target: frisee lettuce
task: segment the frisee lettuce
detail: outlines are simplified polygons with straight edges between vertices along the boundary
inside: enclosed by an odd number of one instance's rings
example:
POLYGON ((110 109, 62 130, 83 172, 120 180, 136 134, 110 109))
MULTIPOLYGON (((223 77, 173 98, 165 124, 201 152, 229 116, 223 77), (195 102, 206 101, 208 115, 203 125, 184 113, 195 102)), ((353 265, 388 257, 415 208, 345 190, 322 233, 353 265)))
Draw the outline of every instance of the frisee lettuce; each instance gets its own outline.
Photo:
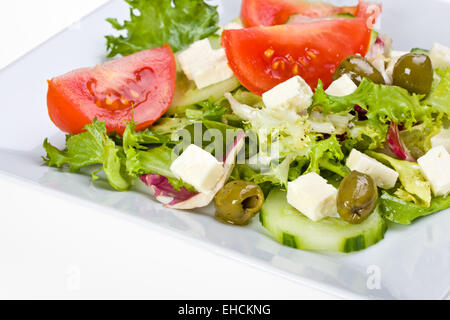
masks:
POLYGON ((194 42, 208 37, 213 34, 219 29, 218 25, 219 17, 216 7, 207 4, 202 0, 125 0, 130 6, 130 20, 125 20, 122 25, 116 18, 110 18, 106 20, 117 30, 122 31, 126 31, 126 35, 115 36, 111 35, 106 36, 107 43, 108 57, 113 57, 119 54, 125 56, 146 49, 156 48, 168 43, 174 52, 177 52, 184 49, 194 42))

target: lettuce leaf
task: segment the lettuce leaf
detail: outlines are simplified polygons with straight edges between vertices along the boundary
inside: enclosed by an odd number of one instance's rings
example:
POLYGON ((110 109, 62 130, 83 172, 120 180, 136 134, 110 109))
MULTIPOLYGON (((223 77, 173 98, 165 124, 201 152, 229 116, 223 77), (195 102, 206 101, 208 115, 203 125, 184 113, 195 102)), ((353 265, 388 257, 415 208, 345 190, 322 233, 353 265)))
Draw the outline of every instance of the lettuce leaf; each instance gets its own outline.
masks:
POLYGON ((129 122, 123 136, 123 149, 126 156, 125 165, 126 163, 126 170, 128 175, 135 178, 147 174, 155 174, 166 177, 172 186, 177 190, 179 190, 184 187, 188 190, 195 192, 195 188, 184 182, 173 174, 170 167, 176 156, 173 149, 164 144, 156 147, 147 144, 150 142, 154 141, 154 136, 151 131, 136 132, 134 122, 129 122))
POLYGON ((434 213, 444 210, 450 207, 450 197, 438 197, 432 199, 429 207, 425 208, 416 204, 402 200, 384 191, 380 199, 380 208, 386 219, 399 224, 408 225, 412 223, 415 219, 433 214, 434 213))
POLYGON ((441 131, 442 127, 442 121, 436 119, 432 122, 425 122, 417 125, 408 130, 404 130, 400 132, 400 136, 403 142, 410 152, 413 157, 417 159, 421 157, 427 153, 432 147, 431 138, 436 135, 441 131))
POLYGON ((124 191, 130 188, 131 182, 130 176, 125 172, 124 155, 120 147, 117 147, 113 140, 108 137, 105 123, 94 119, 93 123, 85 126, 85 132, 67 137, 65 150, 60 150, 52 145, 45 139, 43 146, 47 153, 44 159, 48 165, 59 168, 65 165, 69 166, 71 172, 77 172, 83 167, 94 165, 102 165, 101 169, 92 173, 92 180, 97 180, 96 173, 103 169, 110 184, 118 191, 124 191))
POLYGON ((249 165, 245 164, 240 164, 236 165, 230 178, 232 180, 240 180, 240 179, 253 182, 260 185, 264 184, 268 184, 272 186, 277 186, 283 188, 285 191, 287 187, 290 169, 290 165, 292 162, 292 157, 288 157, 278 164, 271 163, 268 169, 260 172, 252 169, 249 165))
POLYGON ((429 120, 433 112, 439 112, 429 106, 420 104, 420 100, 424 97, 419 95, 410 95, 407 90, 396 86, 379 85, 374 83, 367 79, 364 79, 356 91, 352 94, 347 96, 339 97, 327 95, 324 90, 322 83, 320 81, 313 98, 313 103, 310 110, 315 107, 322 107, 324 113, 333 113, 348 112, 353 110, 354 106, 358 105, 367 110, 367 117, 370 123, 382 127, 390 122, 401 124, 407 128, 411 128, 413 124, 429 120))
POLYGON ((343 145, 346 150, 350 152, 352 148, 356 148, 359 150, 373 150, 381 147, 386 140, 387 132, 387 126, 377 126, 368 121, 358 121, 353 123, 351 127, 347 129, 347 137, 348 139, 343 142, 343 145))
POLYGON ((146 49, 156 48, 169 43, 173 51, 177 52, 184 49, 194 42, 208 37, 213 34, 219 29, 218 24, 219 16, 216 7, 207 4, 202 0, 125 0, 130 6, 130 20, 125 20, 122 25, 116 18, 110 18, 106 20, 117 30, 126 32, 126 35, 115 36, 111 35, 106 36, 107 43, 108 57, 113 57, 119 54, 125 56, 146 49))
POLYGON ((344 155, 342 151, 341 146, 335 135, 325 140, 322 140, 318 142, 312 143, 310 154, 310 163, 305 173, 309 173, 314 172, 320 174, 322 168, 330 171, 337 174, 342 177, 347 176, 350 172, 349 168, 348 168, 340 162, 344 159, 344 155))
POLYGON ((186 117, 190 119, 197 120, 207 120, 221 122, 223 116, 228 110, 228 108, 218 102, 213 102, 209 100, 204 101, 200 102, 195 105, 191 107, 186 109, 186 117))
POLYGON ((450 117, 450 68, 442 68, 440 69, 436 69, 435 74, 435 80, 434 80, 431 93, 429 95, 422 103, 424 105, 430 106, 439 111, 450 117))
POLYGON ((414 202, 424 207, 429 207, 432 197, 430 184, 422 175, 419 164, 403 160, 398 160, 384 154, 378 153, 371 151, 367 151, 366 154, 375 159, 394 168, 399 174, 399 179, 405 190, 407 192, 413 196, 414 202))

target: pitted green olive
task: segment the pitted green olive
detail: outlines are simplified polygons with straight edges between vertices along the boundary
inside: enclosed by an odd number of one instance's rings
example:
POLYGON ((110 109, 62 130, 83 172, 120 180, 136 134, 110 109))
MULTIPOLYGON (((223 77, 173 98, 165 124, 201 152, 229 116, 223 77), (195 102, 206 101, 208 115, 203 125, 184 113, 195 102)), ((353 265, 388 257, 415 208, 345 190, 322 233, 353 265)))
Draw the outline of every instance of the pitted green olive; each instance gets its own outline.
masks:
POLYGON ((358 85, 361 83, 364 78, 367 78, 373 82, 377 84, 385 84, 384 78, 380 72, 365 58, 360 56, 352 55, 343 60, 335 72, 333 76, 333 80, 337 80, 342 76, 346 74, 358 85))
POLYGON ((239 180, 240 181, 233 181, 224 186, 216 195, 214 201, 216 208, 216 217, 228 223, 238 225, 245 225, 260 211, 264 201, 264 196, 263 192, 259 186, 253 183, 239 180))
POLYGON ((341 183, 338 190, 337 203, 338 212, 341 218, 346 221, 353 224, 358 224, 366 220, 375 209, 377 204, 378 196, 378 189, 373 179, 367 175, 353 170, 341 183))
POLYGON ((410 53, 401 57, 395 65, 393 73, 393 84, 406 89, 411 93, 428 95, 430 93, 432 85, 434 73, 431 60, 428 55, 416 53, 410 53))

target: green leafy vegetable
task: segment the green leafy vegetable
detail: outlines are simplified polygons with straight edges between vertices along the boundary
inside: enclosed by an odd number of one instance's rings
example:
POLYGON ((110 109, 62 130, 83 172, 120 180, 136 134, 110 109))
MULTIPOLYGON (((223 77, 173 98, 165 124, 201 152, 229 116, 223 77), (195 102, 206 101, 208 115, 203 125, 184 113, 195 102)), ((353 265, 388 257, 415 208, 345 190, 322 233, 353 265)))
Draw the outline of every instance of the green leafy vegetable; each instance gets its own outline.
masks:
POLYGON ((145 174, 157 174, 166 177, 175 189, 179 190, 183 187, 191 191, 196 191, 193 187, 185 183, 173 174, 170 168, 172 162, 176 159, 176 155, 173 149, 165 145, 163 145, 156 147, 149 147, 145 146, 149 141, 153 141, 154 137, 149 131, 139 132, 135 132, 135 126, 131 121, 127 126, 123 136, 123 149, 126 155, 126 169, 128 174, 132 177, 138 177, 145 174))
POLYGON ((373 150, 379 148, 386 140, 387 130, 387 126, 382 127, 374 125, 368 121, 358 121, 353 123, 353 126, 347 130, 347 138, 349 138, 342 143, 345 149, 350 152, 352 148, 356 148, 359 150, 373 150))
POLYGON ((312 144, 311 148, 310 157, 310 163, 306 173, 315 172, 320 174, 321 168, 331 171, 343 177, 347 176, 351 171, 344 165, 340 163, 344 159, 344 155, 339 142, 335 135, 329 138, 312 144))
POLYGON ((431 138, 436 135, 441 131, 442 125, 441 121, 437 119, 432 122, 425 122, 417 125, 408 130, 404 130, 400 132, 400 136, 406 147, 410 152, 413 157, 417 159, 421 157, 427 153, 432 147, 431 142, 431 138))
POLYGON ((146 49, 156 48, 169 43, 173 51, 177 52, 184 49, 192 43, 212 35, 219 29, 217 25, 219 17, 216 7, 207 4, 202 0, 125 0, 130 6, 130 20, 127 20, 122 24, 116 19, 111 18, 106 20, 116 29, 121 31, 125 30, 127 35, 114 36, 110 35, 106 36, 107 42, 108 56, 113 57, 118 54, 125 56, 146 49))
POLYGON ((251 168, 246 164, 237 164, 233 172, 232 177, 237 178, 236 180, 242 179, 244 180, 251 181, 259 185, 267 183, 273 186, 278 186, 286 189, 288 181, 290 166, 292 159, 288 157, 278 164, 271 163, 268 169, 261 172, 257 172, 251 168))
MULTIPOLYGON (((86 131, 77 135, 69 136, 66 142, 66 150, 60 150, 51 145, 46 138, 43 145, 47 153, 44 159, 49 166, 60 167, 64 165, 69 165, 70 171, 74 172, 79 171, 82 167, 100 164, 110 184, 116 189, 120 191, 127 190, 130 186, 131 178, 125 173, 124 160, 120 148, 116 146, 113 140, 108 137, 105 124, 95 119, 92 124, 86 125, 84 128, 86 131)), ((93 180, 97 179, 96 175, 97 171, 92 174, 93 180)))
POLYGON ((413 196, 414 201, 420 205, 429 208, 432 196, 430 183, 425 179, 421 173, 420 166, 416 163, 395 159, 383 154, 371 151, 367 151, 366 154, 373 158, 394 168, 399 174, 399 179, 406 191, 413 196))
POLYGON ((435 71, 435 81, 434 79, 432 90, 430 94, 422 103, 426 105, 430 106, 449 116, 450 116, 450 68, 442 68, 435 71))
POLYGON ((218 102, 213 102, 209 100, 205 100, 196 104, 193 108, 187 108, 186 113, 187 118, 197 120, 204 120, 202 119, 220 122, 222 121, 222 117, 228 110, 227 106, 222 105, 218 102))
POLYGON ((364 79, 356 91, 351 95, 340 97, 327 95, 324 90, 321 81, 315 92, 311 109, 317 106, 323 107, 324 113, 333 113, 348 112, 353 110, 354 106, 358 105, 367 110, 366 116, 372 124, 382 127, 386 124, 391 121, 395 123, 404 125, 408 130, 415 123, 427 120, 432 116, 433 109, 420 103, 422 96, 416 95, 410 95, 407 90, 395 86, 379 85, 375 84, 368 79, 364 79))
POLYGON ((435 213, 446 209, 450 207, 450 197, 441 197, 433 198, 428 209, 416 204, 402 200, 384 191, 380 199, 380 208, 386 218, 391 221, 399 224, 408 225, 412 223, 415 219, 435 213))

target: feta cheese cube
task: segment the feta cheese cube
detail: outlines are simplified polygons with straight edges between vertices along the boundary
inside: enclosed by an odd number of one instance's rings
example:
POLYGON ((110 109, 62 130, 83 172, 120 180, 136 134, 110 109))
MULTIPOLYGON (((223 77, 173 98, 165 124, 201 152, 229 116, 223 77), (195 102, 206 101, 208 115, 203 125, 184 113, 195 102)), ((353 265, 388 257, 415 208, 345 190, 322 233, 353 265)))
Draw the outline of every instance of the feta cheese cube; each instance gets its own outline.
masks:
POLYGON ((197 191, 204 193, 212 191, 224 173, 224 169, 221 163, 213 156, 208 152, 193 144, 191 144, 172 164, 170 168, 173 173, 180 179, 196 188, 197 191))
POLYGON ((450 67, 450 48, 438 43, 435 43, 432 48, 429 55, 432 62, 434 68, 445 68, 450 67))
POLYGON ((447 196, 450 192, 450 155, 447 151, 443 146, 437 146, 428 151, 424 156, 418 159, 418 163, 420 167, 423 174, 431 184, 432 189, 435 196, 447 196))
POLYGON ((450 129, 443 129, 439 134, 431 138, 431 142, 433 149, 434 147, 443 146, 450 154, 450 129))
POLYGON ((394 187, 399 176, 399 174, 394 170, 388 167, 376 160, 362 153, 355 149, 353 149, 350 154, 346 162, 347 167, 348 167, 353 171, 357 171, 368 175, 373 178, 378 187, 385 189, 390 189, 394 187))
POLYGON ((227 58, 224 49, 213 50, 208 39, 204 39, 194 43, 187 49, 178 55, 177 58, 181 68, 186 75, 187 78, 194 81, 198 89, 201 89, 230 78, 234 75, 231 69, 229 68, 227 58))
POLYGON ((216 83, 226 80, 230 78, 234 75, 231 69, 229 68, 227 58, 224 49, 217 49, 219 50, 214 50, 210 58, 211 60, 204 67, 200 67, 194 71, 193 75, 193 79, 198 89, 202 89, 216 83))
POLYGON ((336 202, 337 198, 337 189, 328 184, 326 180, 316 173, 310 173, 300 177, 294 181, 288 183, 287 198, 287 202, 303 214, 313 221, 318 221, 326 217, 337 217, 337 206, 336 202))
POLYGON ((353 81, 348 75, 344 74, 343 76, 331 83, 331 84, 327 89, 325 92, 329 95, 336 96, 340 97, 349 95, 353 93, 357 90, 357 86, 356 85, 353 81))
POLYGON ((300 76, 296 76, 276 86, 262 95, 263 101, 267 108, 277 110, 293 110, 298 113, 305 111, 312 103, 313 92, 307 83, 300 76))
POLYGON ((178 54, 177 59, 182 69, 186 76, 189 80, 193 80, 193 76, 192 72, 199 68, 204 60, 201 59, 212 54, 213 50, 210 43, 208 39, 204 39, 199 41, 194 42, 189 48, 178 54))

